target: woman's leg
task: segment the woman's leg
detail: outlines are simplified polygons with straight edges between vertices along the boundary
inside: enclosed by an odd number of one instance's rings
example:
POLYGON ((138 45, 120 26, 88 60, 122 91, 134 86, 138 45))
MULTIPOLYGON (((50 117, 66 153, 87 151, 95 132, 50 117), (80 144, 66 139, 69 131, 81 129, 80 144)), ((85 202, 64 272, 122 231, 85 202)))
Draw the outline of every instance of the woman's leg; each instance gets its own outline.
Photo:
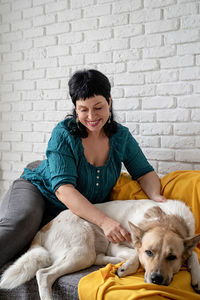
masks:
POLYGON ((23 249, 33 238, 36 233, 40 227, 44 212, 45 208, 45 199, 37 188, 30 182, 21 178, 14 181, 14 182, 2 201, 0 209, 0 266, 4 265, 7 262, 23 249))

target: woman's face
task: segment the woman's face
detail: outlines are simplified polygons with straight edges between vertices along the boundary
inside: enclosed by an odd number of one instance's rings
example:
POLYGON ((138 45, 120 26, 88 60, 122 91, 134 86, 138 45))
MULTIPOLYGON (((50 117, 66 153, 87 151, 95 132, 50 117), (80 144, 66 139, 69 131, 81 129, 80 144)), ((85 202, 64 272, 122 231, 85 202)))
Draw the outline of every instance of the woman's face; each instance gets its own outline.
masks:
POLYGON ((109 104, 107 101, 103 96, 99 95, 95 95, 94 97, 84 99, 80 99, 76 101, 76 112, 79 120, 86 128, 89 134, 89 132, 91 132, 100 133, 100 132, 107 121, 109 117, 110 111, 111 101, 111 97, 109 100, 109 104))

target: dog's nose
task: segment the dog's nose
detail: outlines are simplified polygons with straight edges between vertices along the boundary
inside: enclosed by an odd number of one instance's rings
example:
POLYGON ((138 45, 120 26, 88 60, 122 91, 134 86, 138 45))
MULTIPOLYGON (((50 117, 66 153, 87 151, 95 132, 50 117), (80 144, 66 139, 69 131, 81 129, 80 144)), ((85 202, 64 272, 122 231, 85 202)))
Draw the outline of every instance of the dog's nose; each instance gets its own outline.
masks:
POLYGON ((161 285, 163 281, 163 276, 158 272, 153 272, 151 275, 151 282, 155 284, 161 285))

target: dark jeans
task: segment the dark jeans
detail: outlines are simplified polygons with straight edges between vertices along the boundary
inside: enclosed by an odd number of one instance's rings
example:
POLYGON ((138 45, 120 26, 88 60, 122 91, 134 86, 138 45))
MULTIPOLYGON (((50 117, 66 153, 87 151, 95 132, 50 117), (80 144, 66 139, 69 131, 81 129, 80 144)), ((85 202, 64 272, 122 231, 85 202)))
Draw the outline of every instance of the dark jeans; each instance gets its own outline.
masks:
POLYGON ((0 266, 4 265, 7 262, 15 256, 27 246, 32 240, 36 233, 40 228, 43 225, 52 219, 53 217, 49 216, 47 210, 45 209, 46 203, 45 199, 37 188, 30 182, 21 178, 16 180, 15 180, 5 196, 1 204, 0 209, 0 266))

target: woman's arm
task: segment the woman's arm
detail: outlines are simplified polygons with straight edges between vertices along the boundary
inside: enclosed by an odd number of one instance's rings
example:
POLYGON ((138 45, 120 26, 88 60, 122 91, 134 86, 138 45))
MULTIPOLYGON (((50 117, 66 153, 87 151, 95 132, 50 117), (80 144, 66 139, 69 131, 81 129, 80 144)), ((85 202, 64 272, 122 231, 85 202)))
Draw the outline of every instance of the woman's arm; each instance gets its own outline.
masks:
POLYGON ((156 172, 152 171, 153 172, 150 172, 137 179, 142 188, 149 198, 157 202, 163 202, 167 199, 159 193, 161 193, 161 185, 160 180, 156 172))
POLYGON ((59 187, 56 191, 56 195, 58 199, 70 209, 73 213, 90 222, 97 225, 103 230, 105 235, 109 240, 109 241, 113 243, 117 243, 125 240, 130 241, 130 234, 127 230, 123 228, 121 224, 115 220, 109 217, 88 201, 79 191, 75 189, 73 185, 69 184, 66 184, 59 187))

